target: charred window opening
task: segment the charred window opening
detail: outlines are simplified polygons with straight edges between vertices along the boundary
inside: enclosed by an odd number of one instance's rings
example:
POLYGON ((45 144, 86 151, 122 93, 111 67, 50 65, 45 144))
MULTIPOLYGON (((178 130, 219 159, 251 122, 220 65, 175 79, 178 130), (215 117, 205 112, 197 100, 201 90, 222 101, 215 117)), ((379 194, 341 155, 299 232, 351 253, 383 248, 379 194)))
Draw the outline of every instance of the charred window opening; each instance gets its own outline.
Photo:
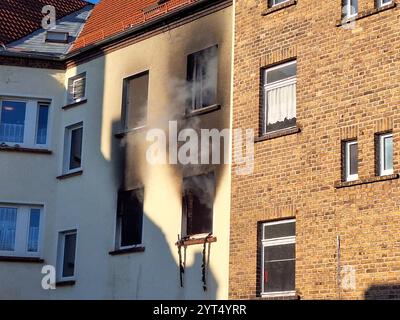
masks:
POLYGON ((118 195, 117 222, 117 249, 135 246, 142 244, 143 211, 143 203, 144 189, 135 189, 137 190, 120 191, 118 195))
POLYGON ((123 108, 123 117, 122 121, 126 130, 132 129, 140 127, 145 126, 147 122, 148 96, 149 75, 148 71, 135 75, 131 77, 124 79, 123 108))
POLYGON ((187 80, 188 80, 190 87, 190 98, 188 102, 188 106, 191 110, 195 110, 217 104, 217 85, 218 63, 218 45, 206 49, 189 55, 188 60, 187 80))
POLYGON ((183 213, 182 234, 189 236, 212 233, 213 225, 213 207, 215 187, 214 173, 209 174, 201 175, 185 178, 183 182, 183 213))

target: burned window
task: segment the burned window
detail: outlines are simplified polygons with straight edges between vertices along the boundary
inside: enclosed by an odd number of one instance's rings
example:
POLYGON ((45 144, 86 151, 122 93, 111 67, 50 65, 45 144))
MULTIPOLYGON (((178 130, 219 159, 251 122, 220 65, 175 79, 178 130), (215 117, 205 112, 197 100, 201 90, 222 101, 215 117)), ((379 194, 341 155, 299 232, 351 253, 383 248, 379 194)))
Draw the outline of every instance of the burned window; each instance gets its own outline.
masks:
POLYGON ((190 98, 188 104, 189 109, 194 110, 217 104, 217 85, 218 63, 218 56, 217 58, 218 49, 217 45, 212 47, 192 54, 188 56, 188 64, 187 79, 190 85, 190 98))
POLYGON ((149 72, 147 71, 140 74, 124 79, 124 83, 123 122, 126 130, 137 128, 146 125, 147 121, 148 95, 149 72))
POLYGON ((295 289, 295 220, 293 219, 264 223, 262 226, 262 238, 261 242, 262 248, 262 294, 266 295, 271 294, 293 293, 295 289))
POLYGON ((209 174, 189 177, 184 179, 183 184, 183 218, 182 233, 188 236, 202 234, 208 234, 212 232, 213 224, 213 213, 214 191, 215 188, 214 173, 209 174))
POLYGON ((118 197, 117 220, 117 240, 117 249, 129 247, 142 244, 143 209, 143 201, 144 189, 137 189, 135 190, 123 191, 119 192, 118 197))

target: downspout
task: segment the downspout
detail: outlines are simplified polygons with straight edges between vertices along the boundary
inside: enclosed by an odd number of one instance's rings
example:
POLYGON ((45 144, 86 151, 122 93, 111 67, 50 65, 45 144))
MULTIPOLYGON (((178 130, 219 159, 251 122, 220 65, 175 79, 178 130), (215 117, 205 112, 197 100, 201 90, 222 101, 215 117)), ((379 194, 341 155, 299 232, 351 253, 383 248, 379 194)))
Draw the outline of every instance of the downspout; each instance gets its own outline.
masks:
POLYGON ((341 269, 341 263, 340 259, 341 249, 340 235, 337 235, 337 239, 336 237, 337 243, 337 285, 338 299, 341 300, 341 281, 340 277, 341 269))

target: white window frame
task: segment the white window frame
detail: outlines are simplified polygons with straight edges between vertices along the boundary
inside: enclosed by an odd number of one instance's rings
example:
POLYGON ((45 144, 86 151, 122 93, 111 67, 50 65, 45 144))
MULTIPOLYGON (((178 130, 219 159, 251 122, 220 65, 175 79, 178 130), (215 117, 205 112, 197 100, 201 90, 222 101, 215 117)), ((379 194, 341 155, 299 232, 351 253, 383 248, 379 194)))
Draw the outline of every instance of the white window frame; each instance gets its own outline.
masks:
MULTIPOLYGON (((269 84, 267 81, 269 72, 286 67, 287 66, 295 64, 297 67, 297 60, 293 60, 273 67, 268 68, 264 70, 264 76, 263 93, 264 97, 263 116, 263 134, 267 133, 268 119, 267 117, 268 111, 268 91, 279 88, 288 86, 293 84, 297 84, 297 71, 295 76, 289 77, 282 80, 276 81, 269 84)), ((268 133, 271 133, 279 130, 269 131, 268 133)), ((297 111, 297 102, 296 104, 296 113, 297 111)), ((289 127, 283 129, 291 128, 289 127)), ((297 91, 296 94, 297 96, 297 91)))
POLYGON ((271 8, 275 6, 280 5, 284 3, 289 1, 290 0, 286 0, 279 3, 276 3, 277 0, 267 0, 269 7, 271 7, 271 8))
MULTIPOLYGON (((357 16, 358 14, 358 7, 357 10, 353 14, 352 11, 352 0, 345 0, 346 2, 343 6, 342 8, 345 20, 353 18, 357 16)), ((355 0, 357 1, 359 0, 355 0)), ((358 3, 357 4, 358 6, 358 3)))
POLYGON ((23 142, 19 143, 6 141, 0 141, 0 143, 4 143, 9 146, 12 147, 19 145, 20 147, 32 149, 48 149, 50 144, 49 145, 50 135, 50 125, 51 119, 52 105, 51 100, 47 99, 28 98, 14 97, 0 96, 0 121, 1 119, 2 107, 3 101, 22 102, 26 104, 26 108, 24 126, 24 133, 23 142), (49 110, 48 112, 47 129, 46 144, 37 144, 37 137, 39 114, 39 106, 44 104, 48 105, 49 110))
POLYGON ((83 143, 84 139, 83 135, 84 133, 83 122, 79 122, 79 123, 73 125, 67 126, 65 129, 64 146, 64 152, 62 168, 62 175, 74 173, 82 170, 83 164, 82 166, 83 160, 83 149, 84 151, 83 143), (78 129, 82 127, 82 140, 81 145, 82 143, 81 160, 81 166, 77 168, 71 169, 69 168, 70 160, 71 147, 72 137, 72 131, 78 129))
MULTIPOLYGON (((345 141, 345 177, 346 181, 354 181, 358 180, 359 176, 357 171, 357 174, 349 174, 350 170, 350 146, 356 144, 358 149, 358 141, 356 140, 352 140, 350 141, 345 141)), ((358 160, 357 158, 357 162, 358 164, 358 160)))
POLYGON ((58 234, 58 251, 57 260, 56 277, 57 281, 72 281, 76 280, 77 269, 77 265, 78 233, 78 229, 69 229, 71 230, 64 231, 60 231, 58 234), (68 277, 64 277, 63 274, 64 259, 65 243, 65 238, 67 235, 71 235, 73 234, 77 235, 76 236, 75 251, 74 268, 74 272, 73 276, 68 277))
POLYGON ((40 258, 42 254, 43 235, 44 221, 44 205, 17 204, 0 202, 0 207, 11 208, 17 209, 16 233, 15 240, 15 246, 14 251, 10 251, 0 250, 0 255, 10 257, 23 257, 40 258), (28 251, 28 246, 29 230, 31 209, 39 209, 40 211, 39 231, 38 240, 38 252, 32 252, 28 251))
POLYGON ((377 5, 378 3, 378 8, 382 8, 391 4, 392 4, 393 0, 391 0, 386 3, 384 3, 384 0, 378 0, 377 5))
MULTIPOLYGON (((261 294, 262 297, 287 296, 294 296, 296 293, 295 289, 291 291, 269 292, 265 292, 264 287, 264 263, 265 265, 264 256, 264 249, 265 247, 281 245, 288 244, 296 244, 296 235, 292 236, 282 237, 277 238, 265 239, 265 226, 275 225, 280 224, 284 224, 296 222, 296 219, 286 219, 272 222, 267 222, 262 224, 262 237, 261 242, 262 246, 261 253, 261 294)), ((294 260, 296 261, 296 256, 294 260)), ((288 259, 291 260, 293 259, 288 259)))
POLYGON ((75 76, 69 78, 68 81, 67 103, 67 104, 71 104, 78 103, 84 100, 86 100, 87 92, 87 78, 86 71, 75 76), (84 91, 84 95, 80 98, 75 99, 74 97, 76 84, 80 82, 81 81, 85 81, 84 91))
POLYGON ((393 140, 393 135, 392 133, 388 133, 386 134, 381 134, 379 137, 379 172, 380 176, 390 175, 393 174, 393 166, 392 164, 392 169, 386 169, 384 168, 385 162, 384 164, 385 154, 385 149, 384 140, 389 137, 392 137, 393 140))

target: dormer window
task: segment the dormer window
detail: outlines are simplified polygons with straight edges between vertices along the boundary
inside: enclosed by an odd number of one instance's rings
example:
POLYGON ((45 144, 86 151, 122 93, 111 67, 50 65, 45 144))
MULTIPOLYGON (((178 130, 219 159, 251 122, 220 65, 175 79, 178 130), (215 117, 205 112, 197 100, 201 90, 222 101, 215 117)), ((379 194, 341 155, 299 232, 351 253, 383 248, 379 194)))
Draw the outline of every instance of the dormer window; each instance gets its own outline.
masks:
POLYGON ((68 38, 69 36, 68 32, 61 32, 51 31, 47 31, 46 34, 45 40, 46 42, 57 43, 68 43, 68 38))

